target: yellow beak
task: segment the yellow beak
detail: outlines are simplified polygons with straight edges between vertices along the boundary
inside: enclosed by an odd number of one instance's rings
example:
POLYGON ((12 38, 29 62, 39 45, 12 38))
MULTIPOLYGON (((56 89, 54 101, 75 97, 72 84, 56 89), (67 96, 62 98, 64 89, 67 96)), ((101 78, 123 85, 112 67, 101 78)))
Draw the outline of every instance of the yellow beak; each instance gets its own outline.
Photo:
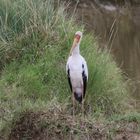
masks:
POLYGON ((70 56, 72 54, 73 50, 77 45, 79 40, 75 37, 73 43, 73 44, 70 51, 70 56))

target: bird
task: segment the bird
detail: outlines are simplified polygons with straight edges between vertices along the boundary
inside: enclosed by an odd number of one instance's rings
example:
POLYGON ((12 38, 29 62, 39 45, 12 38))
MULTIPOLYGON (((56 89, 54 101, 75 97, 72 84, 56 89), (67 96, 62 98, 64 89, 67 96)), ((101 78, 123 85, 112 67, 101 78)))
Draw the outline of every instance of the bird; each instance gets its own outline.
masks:
MULTIPOLYGON (((79 103, 83 105, 83 103, 86 92, 88 77, 88 70, 87 63, 83 56, 81 56, 80 51, 80 43, 82 39, 82 33, 81 31, 77 31, 74 36, 74 40, 72 46, 70 50, 70 52, 66 65, 66 71, 69 85, 72 93, 73 107, 74 109, 75 101, 75 100, 79 102, 79 103)), ((73 112, 74 114, 74 110, 73 108, 73 112)), ((83 106, 82 107, 83 109, 83 106)))

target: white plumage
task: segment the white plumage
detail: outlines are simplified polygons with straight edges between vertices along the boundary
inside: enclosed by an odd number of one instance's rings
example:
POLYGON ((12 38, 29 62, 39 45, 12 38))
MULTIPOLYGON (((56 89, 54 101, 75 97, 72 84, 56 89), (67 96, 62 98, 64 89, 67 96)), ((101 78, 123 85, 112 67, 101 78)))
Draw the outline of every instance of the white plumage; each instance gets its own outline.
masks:
POLYGON ((85 60, 80 54, 79 48, 81 39, 82 37, 82 33, 79 31, 75 33, 75 37, 74 40, 70 53, 70 55, 67 62, 66 69, 71 90, 76 100, 80 102, 81 103, 85 95, 87 83, 88 77, 88 70, 87 65, 85 60))

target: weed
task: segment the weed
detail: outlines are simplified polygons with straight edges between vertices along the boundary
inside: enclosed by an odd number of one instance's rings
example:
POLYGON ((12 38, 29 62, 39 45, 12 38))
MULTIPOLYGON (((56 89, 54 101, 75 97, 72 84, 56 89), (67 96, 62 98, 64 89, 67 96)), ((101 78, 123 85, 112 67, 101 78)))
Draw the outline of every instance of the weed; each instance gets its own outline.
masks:
MULTIPOLYGON (((71 110, 69 106, 70 102, 69 98, 71 95, 67 80, 65 69, 66 60, 70 49, 74 33, 78 30, 82 30, 84 33, 84 26, 76 25, 73 18, 68 18, 63 4, 55 7, 52 0, 42 1, 44 0, 1 0, 0 3, 0 65, 1 69, 0 90, 0 102, 1 104, 0 109, 1 115, 0 125, 1 123, 0 131, 2 131, 4 135, 8 135, 11 129, 10 127, 16 120, 16 114, 22 114, 22 112, 26 112, 31 109, 36 110, 40 110, 49 104, 55 97, 59 103, 66 104, 67 112, 68 114, 71 110)), ((111 55, 105 50, 100 49, 94 36, 95 35, 85 34, 81 43, 81 54, 86 58, 89 71, 89 77, 86 101, 87 114, 93 118, 102 116, 102 118, 110 116, 116 113, 120 113, 124 111, 126 107, 124 103, 129 95, 127 88, 126 89, 127 84, 123 79, 122 73, 113 60, 111 55)), ((67 132, 68 126, 61 128, 67 132)), ((58 108, 57 101, 55 107, 58 108)), ((76 126, 76 134, 78 129, 76 126)))

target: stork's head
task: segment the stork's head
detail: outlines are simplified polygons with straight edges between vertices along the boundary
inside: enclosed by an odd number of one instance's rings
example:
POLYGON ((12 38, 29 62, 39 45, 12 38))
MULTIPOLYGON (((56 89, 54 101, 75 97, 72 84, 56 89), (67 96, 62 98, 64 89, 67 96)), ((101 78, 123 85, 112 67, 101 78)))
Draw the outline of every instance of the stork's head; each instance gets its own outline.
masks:
POLYGON ((70 49, 70 53, 71 55, 75 47, 79 46, 82 38, 82 32, 81 31, 77 31, 75 34, 73 44, 71 50, 70 49))

